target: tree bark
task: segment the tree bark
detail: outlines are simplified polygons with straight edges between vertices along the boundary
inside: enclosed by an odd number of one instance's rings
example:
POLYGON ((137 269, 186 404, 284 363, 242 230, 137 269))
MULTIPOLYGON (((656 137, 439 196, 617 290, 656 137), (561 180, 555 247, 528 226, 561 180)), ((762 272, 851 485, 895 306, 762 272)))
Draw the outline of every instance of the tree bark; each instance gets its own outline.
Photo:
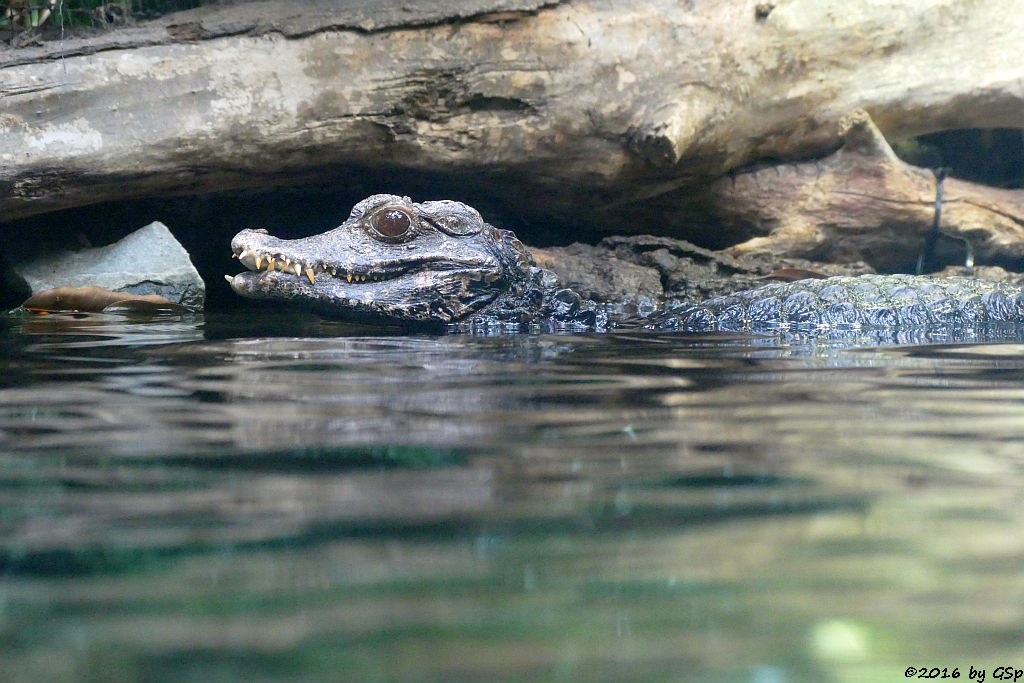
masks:
MULTIPOLYGON (((1024 63, 1014 57, 1024 42, 1024 14, 1014 0, 779 0, 771 11, 748 0, 648 0, 631 4, 606 0, 475 0, 463 3, 354 0, 347 2, 269 0, 193 10, 95 37, 0 51, 0 221, 117 198, 204 192, 342 178, 360 168, 390 168, 462 177, 469 196, 485 192, 510 205, 530 203, 525 212, 537 217, 573 213, 577 220, 607 232, 665 232, 724 245, 783 224, 769 198, 752 191, 745 210, 739 175, 730 191, 713 180, 755 162, 783 163, 829 154, 841 144, 843 115, 862 108, 890 140, 950 128, 1024 127, 1024 63)), ((898 202, 819 190, 818 205, 787 221, 813 222, 823 212, 857 212, 861 225, 882 225, 907 208, 898 202)), ((907 225, 927 214, 929 188, 926 175, 913 185, 921 208, 896 224, 907 225)), ((1016 197, 989 196, 996 215, 1020 216, 1016 197)), ((991 245, 1020 237, 1011 225, 991 245)))

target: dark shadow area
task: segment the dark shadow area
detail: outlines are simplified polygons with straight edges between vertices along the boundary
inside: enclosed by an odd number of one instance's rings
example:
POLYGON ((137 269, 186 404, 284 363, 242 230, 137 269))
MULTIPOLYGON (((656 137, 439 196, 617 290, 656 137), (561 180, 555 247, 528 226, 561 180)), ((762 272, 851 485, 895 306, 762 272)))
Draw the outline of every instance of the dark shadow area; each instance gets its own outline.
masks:
POLYGON ((909 163, 926 168, 946 168, 950 176, 978 183, 1004 188, 1024 188, 1024 131, 1017 129, 960 129, 922 135, 895 143, 893 149, 901 159, 909 163))

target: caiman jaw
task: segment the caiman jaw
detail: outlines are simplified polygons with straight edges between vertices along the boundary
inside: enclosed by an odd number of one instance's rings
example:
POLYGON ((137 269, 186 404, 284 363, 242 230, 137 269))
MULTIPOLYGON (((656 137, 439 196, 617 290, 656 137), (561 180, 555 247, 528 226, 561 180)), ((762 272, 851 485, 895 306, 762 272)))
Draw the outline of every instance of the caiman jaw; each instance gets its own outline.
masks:
MULTIPOLYGON (((352 270, 342 269, 322 263, 311 261, 304 263, 300 260, 294 260, 279 253, 269 252, 262 252, 255 249, 245 249, 238 253, 233 253, 231 258, 237 258, 249 271, 278 271, 282 273, 291 273, 299 277, 307 277, 311 285, 315 284, 317 275, 324 276, 328 274, 332 277, 346 280, 350 283, 356 282, 377 281, 387 278, 386 274, 382 272, 352 270)), ((229 283, 234 277, 225 275, 229 283)))
MULTIPOLYGON (((301 280, 308 279, 310 285, 341 283, 346 282, 352 284, 371 282, 384 282, 404 276, 414 275, 417 271, 433 269, 437 272, 454 272, 470 265, 444 259, 424 259, 413 266, 387 261, 371 267, 355 264, 339 265, 312 260, 305 261, 287 256, 280 250, 255 247, 242 247, 234 249, 232 256, 250 271, 257 273, 272 273, 293 274, 301 280)), ((227 281, 232 284, 234 277, 225 275, 227 281)), ((273 242, 284 241, 269 237, 273 242)), ((253 233, 263 233, 254 229, 253 233)))

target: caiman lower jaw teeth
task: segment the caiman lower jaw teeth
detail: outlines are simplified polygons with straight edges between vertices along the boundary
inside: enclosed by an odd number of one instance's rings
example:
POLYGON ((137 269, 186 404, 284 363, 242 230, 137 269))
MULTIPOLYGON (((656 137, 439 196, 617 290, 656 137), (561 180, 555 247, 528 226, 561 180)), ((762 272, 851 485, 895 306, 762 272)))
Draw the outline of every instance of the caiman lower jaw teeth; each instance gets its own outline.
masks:
POLYGON ((356 274, 341 272, 336 268, 310 263, 305 263, 290 258, 278 255, 262 254, 250 249, 245 249, 238 253, 232 253, 232 257, 246 263, 247 267, 250 260, 256 271, 278 271, 282 273, 292 273, 301 278, 306 276, 312 285, 316 283, 316 276, 318 272, 336 278, 344 278, 348 283, 357 282, 365 282, 369 279, 380 281, 386 279, 378 274, 356 274))

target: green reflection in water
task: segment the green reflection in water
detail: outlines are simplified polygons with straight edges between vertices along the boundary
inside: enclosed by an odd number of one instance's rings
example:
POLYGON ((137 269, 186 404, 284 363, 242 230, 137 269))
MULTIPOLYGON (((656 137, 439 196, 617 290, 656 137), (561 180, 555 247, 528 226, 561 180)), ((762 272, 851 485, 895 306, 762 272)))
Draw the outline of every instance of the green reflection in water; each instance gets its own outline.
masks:
POLYGON ((1024 353, 1017 343, 859 350, 774 344, 738 337, 707 339, 641 334, 570 337, 348 337, 335 326, 265 327, 214 319, 147 327, 104 319, 22 320, 0 332, 11 368, 0 388, 0 678, 15 680, 492 680, 886 681, 902 679, 907 666, 986 667, 1024 661, 1024 523, 1020 445, 1024 439, 1024 353))

